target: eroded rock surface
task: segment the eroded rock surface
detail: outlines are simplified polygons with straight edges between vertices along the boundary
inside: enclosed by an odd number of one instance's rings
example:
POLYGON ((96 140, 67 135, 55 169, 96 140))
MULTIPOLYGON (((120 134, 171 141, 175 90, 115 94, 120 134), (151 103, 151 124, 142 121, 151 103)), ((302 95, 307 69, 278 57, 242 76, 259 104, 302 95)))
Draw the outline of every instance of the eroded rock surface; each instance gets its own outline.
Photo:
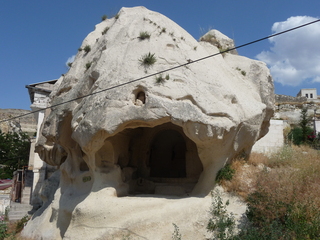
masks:
POLYGON ((48 112, 42 128, 43 137, 36 148, 45 162, 59 167, 61 172, 60 185, 51 203, 30 221, 22 235, 35 239, 99 239, 112 239, 111 235, 120 237, 131 232, 136 239, 167 239, 163 236, 171 236, 173 222, 186 231, 184 239, 203 239, 206 231, 204 219, 199 220, 208 209, 208 193, 213 189, 217 171, 236 155, 249 153, 253 144, 267 133, 274 103, 273 82, 268 70, 264 63, 239 56, 235 51, 197 62, 193 61, 232 47, 233 41, 215 30, 208 33, 199 42, 174 22, 162 15, 142 7, 120 9, 118 17, 102 21, 85 39, 68 73, 59 79, 51 96, 52 111, 48 112), (146 56, 154 56, 156 61, 150 65, 142 64, 146 56), (152 76, 139 78, 170 69, 174 69, 152 76), (140 37, 142 32, 149 33, 149 38, 140 37), (187 217, 189 221, 185 226, 181 225, 187 217), (190 64, 178 68, 173 68, 186 63, 190 64), (53 105, 68 102, 58 106, 53 105))

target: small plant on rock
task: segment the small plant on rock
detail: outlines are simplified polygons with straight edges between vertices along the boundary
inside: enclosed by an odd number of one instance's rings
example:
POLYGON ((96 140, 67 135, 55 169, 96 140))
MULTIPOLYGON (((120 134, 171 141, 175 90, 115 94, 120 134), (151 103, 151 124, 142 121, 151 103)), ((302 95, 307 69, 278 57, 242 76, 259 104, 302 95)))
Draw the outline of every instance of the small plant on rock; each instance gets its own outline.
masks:
POLYGON ((156 76, 156 83, 159 84, 163 83, 165 81, 165 77, 164 79, 162 75, 158 75, 160 76, 156 76))
POLYGON ((141 64, 142 65, 145 67, 149 67, 153 65, 157 60, 156 59, 155 54, 151 54, 149 51, 149 53, 142 56, 139 60, 139 61, 141 64))
POLYGON ((210 211, 211 216, 207 225, 207 230, 210 232, 214 233, 214 238, 211 239, 219 239, 223 240, 232 239, 234 235, 235 225, 236 227, 234 217, 233 215, 227 212, 226 206, 229 205, 229 201, 228 201, 224 204, 221 197, 219 192, 217 191, 213 191, 215 192, 211 192, 212 199, 212 203, 210 211))
POLYGON ((144 32, 140 32, 140 34, 138 38, 141 40, 148 39, 149 39, 151 35, 150 34, 149 32, 145 31, 144 32))
POLYGON ((93 62, 90 62, 86 63, 85 67, 87 71, 90 67, 91 67, 92 63, 93 62))
POLYGON ((164 83, 165 80, 169 80, 170 78, 169 74, 168 74, 164 77, 163 78, 162 74, 158 75, 160 76, 156 76, 156 83, 159 84, 164 83))
POLYGON ((102 35, 106 34, 109 29, 109 27, 104 27, 106 28, 102 31, 102 35))
POLYGON ((216 182, 221 183, 221 181, 226 180, 230 181, 232 178, 235 172, 235 170, 231 168, 231 166, 232 165, 228 164, 223 168, 217 173, 216 182))
POLYGON ((174 223, 172 223, 174 227, 174 231, 172 235, 172 240, 181 240, 182 238, 181 239, 181 234, 179 230, 179 227, 174 223))
POLYGON ((103 15, 101 18, 102 21, 105 21, 107 19, 107 15, 103 15))
POLYGON ((87 45, 82 49, 87 53, 91 51, 91 49, 90 45, 87 45))

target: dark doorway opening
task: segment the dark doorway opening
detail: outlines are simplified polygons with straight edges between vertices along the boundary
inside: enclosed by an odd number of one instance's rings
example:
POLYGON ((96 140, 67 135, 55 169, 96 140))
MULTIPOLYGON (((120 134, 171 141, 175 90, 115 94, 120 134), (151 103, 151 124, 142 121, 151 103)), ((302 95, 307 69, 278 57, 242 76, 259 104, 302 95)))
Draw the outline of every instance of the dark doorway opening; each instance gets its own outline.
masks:
POLYGON ((150 157, 149 161, 150 167, 150 178, 186 178, 186 144, 184 139, 182 135, 178 131, 172 130, 163 130, 156 135, 151 145, 150 157))

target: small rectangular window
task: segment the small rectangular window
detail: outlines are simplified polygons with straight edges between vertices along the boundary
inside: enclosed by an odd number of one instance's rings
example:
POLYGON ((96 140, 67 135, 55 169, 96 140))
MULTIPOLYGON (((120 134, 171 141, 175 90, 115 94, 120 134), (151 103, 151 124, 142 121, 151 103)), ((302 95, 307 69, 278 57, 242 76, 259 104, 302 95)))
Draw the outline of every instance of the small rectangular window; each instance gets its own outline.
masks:
POLYGON ((308 99, 308 94, 306 94, 305 95, 308 99))
POLYGON ((310 94, 310 98, 313 98, 313 94, 311 92, 310 94))

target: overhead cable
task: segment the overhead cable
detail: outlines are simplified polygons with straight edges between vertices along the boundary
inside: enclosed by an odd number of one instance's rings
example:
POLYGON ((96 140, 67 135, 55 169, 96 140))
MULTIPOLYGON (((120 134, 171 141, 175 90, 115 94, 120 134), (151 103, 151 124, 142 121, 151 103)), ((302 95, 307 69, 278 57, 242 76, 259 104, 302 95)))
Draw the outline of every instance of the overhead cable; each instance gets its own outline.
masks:
POLYGON ((320 22, 320 18, 316 20, 305 24, 300 25, 296 27, 273 34, 266 37, 261 38, 257 40, 246 43, 223 51, 194 60, 186 62, 186 63, 179 65, 148 75, 120 84, 107 88, 79 97, 63 102, 41 109, 37 110, 24 114, 14 117, 12 117, 8 119, 0 120, 0 123, 10 121, 14 119, 21 118, 31 114, 39 112, 47 109, 52 108, 71 102, 85 98, 92 95, 98 94, 102 92, 106 91, 132 83, 154 76, 173 70, 179 68, 202 61, 209 58, 234 50, 253 44, 276 36, 284 34, 289 32, 315 23, 320 22))

